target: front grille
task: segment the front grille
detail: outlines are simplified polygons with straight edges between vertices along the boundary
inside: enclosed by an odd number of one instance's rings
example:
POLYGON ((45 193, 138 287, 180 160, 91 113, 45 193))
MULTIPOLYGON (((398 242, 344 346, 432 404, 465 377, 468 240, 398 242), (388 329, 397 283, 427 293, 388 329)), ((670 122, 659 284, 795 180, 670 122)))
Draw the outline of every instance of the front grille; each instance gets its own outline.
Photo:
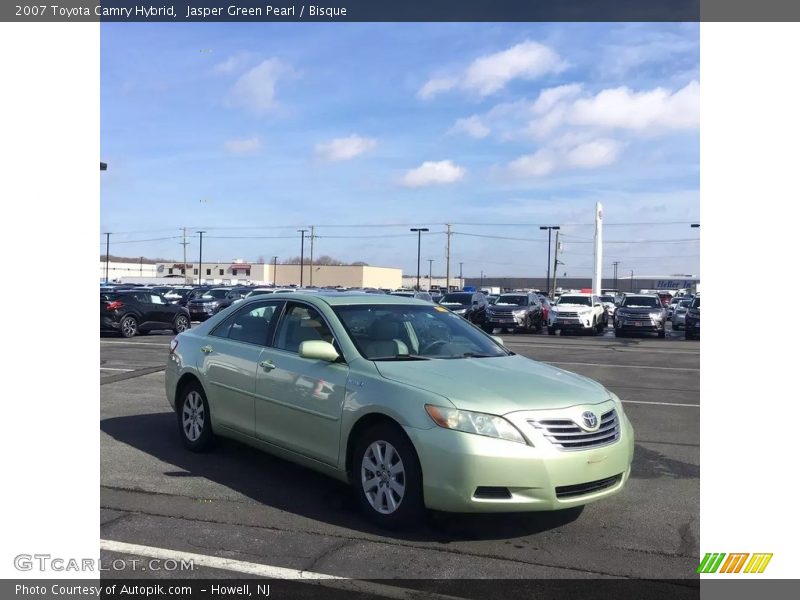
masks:
POLYGON ((474 498, 481 499, 511 499, 511 494, 508 488, 502 487, 481 486, 477 488, 474 494, 474 498))
POLYGON ((613 409, 601 415, 600 426, 596 431, 587 432, 570 419, 560 419, 532 420, 528 421, 532 426, 541 431, 548 440, 558 448, 562 450, 582 450, 610 444, 618 440, 620 435, 619 422, 615 410, 613 409))
POLYGON ((559 318, 574 318, 578 317, 578 313, 577 312, 569 311, 564 311, 558 310, 560 311, 557 311, 555 316, 559 318))
POLYGON ((615 486, 623 478, 621 473, 611 477, 591 482, 573 485, 556 487, 556 496, 560 499, 566 499, 593 493, 615 486))

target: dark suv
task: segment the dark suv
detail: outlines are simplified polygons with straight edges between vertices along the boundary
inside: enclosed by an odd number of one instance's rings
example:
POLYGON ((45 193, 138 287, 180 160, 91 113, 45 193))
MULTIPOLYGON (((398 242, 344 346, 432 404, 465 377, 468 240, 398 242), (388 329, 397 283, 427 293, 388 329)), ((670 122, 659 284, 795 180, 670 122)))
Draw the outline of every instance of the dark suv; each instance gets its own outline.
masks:
POLYGON ((192 320, 203 321, 216 314, 220 311, 228 307, 238 300, 242 299, 248 290, 245 288, 212 288, 204 291, 203 295, 197 296, 188 301, 187 306, 192 320))
POLYGON ((614 320, 614 328, 616 337, 622 337, 632 332, 639 333, 655 333, 661 338, 665 337, 665 325, 667 317, 667 311, 658 295, 652 294, 625 294, 615 311, 614 320))
POLYGON ((700 339, 700 297, 696 296, 692 301, 689 307, 688 307, 685 319, 685 339, 700 339))
POLYGON ((518 292, 502 294, 486 309, 486 320, 482 328, 490 334, 495 328, 506 329, 521 329, 527 331, 540 331, 544 323, 544 314, 542 305, 538 296, 533 293, 518 292))
POLYGON ((164 330, 169 329, 178 334, 190 328, 190 320, 189 311, 185 308, 175 304, 170 304, 162 295, 146 290, 124 290, 120 291, 100 292, 100 331, 113 331, 121 333, 124 337, 129 338, 137 334, 155 330, 164 330))
POLYGON ((439 304, 447 308, 456 314, 477 325, 484 325, 486 318, 486 310, 489 305, 485 295, 478 292, 452 292, 443 296, 439 304))

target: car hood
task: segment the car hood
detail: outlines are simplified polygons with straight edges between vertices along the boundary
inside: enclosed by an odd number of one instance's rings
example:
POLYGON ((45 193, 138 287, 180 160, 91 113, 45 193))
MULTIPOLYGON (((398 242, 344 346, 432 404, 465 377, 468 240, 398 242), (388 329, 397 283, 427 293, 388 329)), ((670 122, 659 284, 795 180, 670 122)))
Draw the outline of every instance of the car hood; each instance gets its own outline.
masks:
POLYGON ((624 307, 617 307, 617 312, 641 315, 646 315, 650 313, 657 312, 661 312, 665 310, 664 308, 660 307, 652 307, 634 308, 624 307))
POLYGON ((458 310, 468 308, 472 305, 468 304, 463 304, 449 303, 440 302, 439 305, 440 305, 451 310, 458 310))
POLYGON ((459 409, 504 415, 513 411, 561 408, 582 404, 595 404, 607 401, 611 394, 600 384, 582 376, 516 355, 503 357, 454 359, 434 359, 427 361, 379 361, 374 363, 382 376, 388 379, 426 390, 447 398, 459 409))

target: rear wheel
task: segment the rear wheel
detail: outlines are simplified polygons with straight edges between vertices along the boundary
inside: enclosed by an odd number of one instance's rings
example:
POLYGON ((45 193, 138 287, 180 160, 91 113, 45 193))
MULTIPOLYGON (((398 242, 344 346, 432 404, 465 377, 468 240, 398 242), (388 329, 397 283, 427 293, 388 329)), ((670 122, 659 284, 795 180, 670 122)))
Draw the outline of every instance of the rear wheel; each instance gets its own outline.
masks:
POLYGON ((193 382, 181 388, 179 403, 177 407, 177 418, 180 435, 183 445, 194 452, 200 452, 210 447, 213 437, 210 416, 210 411, 205 393, 199 383, 193 382))
POLYGON ((548 326, 547 330, 549 335, 555 335, 556 333, 556 329, 553 327, 548 326))
POLYGON ((413 524, 421 518, 424 508, 422 489, 422 474, 415 450, 405 434, 396 427, 388 424, 381 424, 364 432, 354 449, 351 468, 353 490, 360 506, 368 518, 379 526, 392 529, 413 524))
POLYGON ((173 330, 177 334, 181 333, 187 330, 190 326, 189 318, 184 315, 179 315, 175 320, 173 330))
POLYGON ((129 338, 134 337, 138 331, 138 323, 134 316, 127 316, 120 322, 120 332, 124 338, 129 338))
POLYGON ((662 330, 658 332, 658 337, 661 338, 665 338, 666 334, 666 331, 664 330, 662 330))

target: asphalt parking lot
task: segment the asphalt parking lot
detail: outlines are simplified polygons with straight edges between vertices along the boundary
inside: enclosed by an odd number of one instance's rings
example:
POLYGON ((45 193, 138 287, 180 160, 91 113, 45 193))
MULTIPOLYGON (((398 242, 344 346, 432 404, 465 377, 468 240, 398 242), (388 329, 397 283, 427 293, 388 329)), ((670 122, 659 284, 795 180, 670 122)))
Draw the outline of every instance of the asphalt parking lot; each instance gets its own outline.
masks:
MULTIPOLYGON (((699 549, 699 342, 683 340, 683 333, 668 332, 666 340, 650 337, 617 339, 608 331, 602 336, 551 336, 539 334, 501 334, 508 347, 516 352, 598 380, 621 397, 637 435, 632 477, 624 494, 577 511, 510 515, 432 515, 417 530, 386 533, 363 521, 345 485, 231 441, 219 442, 212 454, 194 455, 181 446, 163 388, 163 368, 172 334, 154 334, 129 339, 101 336, 101 539, 194 553, 206 556, 359 579, 398 578, 564 578, 626 577, 664 579, 695 578, 699 549)), ((215 569, 211 566, 182 576, 233 577, 238 573, 215 569)), ((125 556, 124 550, 104 551, 105 557, 125 556)), ((165 576, 165 572, 137 572, 135 576, 165 576)))

